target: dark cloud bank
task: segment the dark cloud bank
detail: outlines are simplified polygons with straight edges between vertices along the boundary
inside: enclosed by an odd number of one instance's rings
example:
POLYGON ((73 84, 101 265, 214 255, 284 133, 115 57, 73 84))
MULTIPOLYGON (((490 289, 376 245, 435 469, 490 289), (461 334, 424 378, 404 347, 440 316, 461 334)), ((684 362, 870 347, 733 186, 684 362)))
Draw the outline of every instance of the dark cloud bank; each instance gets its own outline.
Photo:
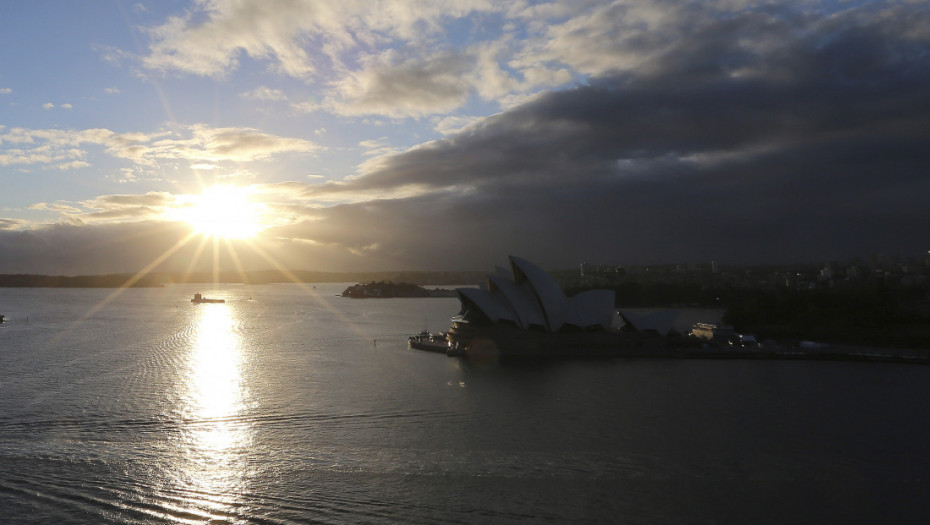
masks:
POLYGON ((435 188, 436 194, 406 201, 383 201, 331 211, 332 222, 366 227, 366 236, 391 240, 384 245, 411 255, 410 260, 481 263, 486 254, 520 253, 553 265, 570 265, 582 260, 621 262, 683 262, 712 260, 747 263, 817 261, 877 253, 918 255, 930 248, 930 176, 930 25, 926 11, 901 7, 880 12, 855 11, 824 20, 783 13, 751 13, 720 21, 678 42, 651 63, 648 73, 604 76, 575 89, 553 93, 489 120, 478 128, 448 140, 393 158, 387 168, 341 187, 322 190, 387 189, 412 183, 435 188), (762 32, 780 43, 768 52, 750 53, 740 39, 762 32), (403 240, 393 238, 389 217, 405 228, 403 240))
MULTIPOLYGON (((428 190, 414 198, 376 200, 315 210, 315 219, 275 233, 314 242, 290 251, 293 267, 310 269, 487 268, 514 252, 551 268, 571 266, 582 260, 616 263, 720 261, 734 263, 815 262, 875 254, 918 255, 930 248, 930 71, 930 16, 923 5, 871 6, 826 17, 780 11, 743 13, 704 23, 663 48, 642 70, 605 74, 573 89, 550 93, 490 119, 462 134, 395 156, 377 171, 345 183, 309 187, 308 196, 419 187, 428 190)), ((4 232, 0 239, 7 247, 16 233, 4 232)))

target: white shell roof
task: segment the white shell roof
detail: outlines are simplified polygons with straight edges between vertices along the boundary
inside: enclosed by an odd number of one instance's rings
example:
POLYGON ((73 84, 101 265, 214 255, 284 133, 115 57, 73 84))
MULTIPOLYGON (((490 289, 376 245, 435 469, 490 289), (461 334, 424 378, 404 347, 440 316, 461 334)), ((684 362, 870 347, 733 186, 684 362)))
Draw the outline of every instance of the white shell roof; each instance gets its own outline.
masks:
POLYGON ((506 320, 517 323, 517 319, 509 308, 488 291, 476 288, 458 288, 457 292, 469 300, 477 307, 493 322, 498 322, 502 320, 506 320))
POLYGON ((507 304, 515 313, 518 320, 518 324, 521 328, 528 329, 534 325, 547 328, 545 318, 539 305, 534 299, 523 292, 511 279, 497 275, 488 276, 489 282, 489 287, 492 291, 500 294, 507 304))
POLYGON ((610 327, 613 321, 615 297, 615 293, 611 290, 587 290, 567 299, 568 306, 565 310, 566 314, 565 322, 576 326, 585 327, 595 325, 610 327))
POLYGON ((496 274, 488 276, 488 291, 469 287, 459 289, 460 299, 468 301, 483 312, 491 322, 509 321, 524 329, 540 325, 552 333, 558 331, 566 324, 581 328, 600 327, 606 329, 611 326, 614 313, 614 292, 610 290, 588 290, 570 298, 566 297, 556 281, 543 270, 523 258, 510 256, 513 277, 512 281, 499 267, 496 274))
POLYGON ((563 308, 566 297, 557 283, 543 270, 526 260, 512 255, 510 259, 514 273, 514 279, 517 284, 525 287, 528 283, 539 304, 547 321, 549 330, 553 332, 558 331, 564 322, 563 308))

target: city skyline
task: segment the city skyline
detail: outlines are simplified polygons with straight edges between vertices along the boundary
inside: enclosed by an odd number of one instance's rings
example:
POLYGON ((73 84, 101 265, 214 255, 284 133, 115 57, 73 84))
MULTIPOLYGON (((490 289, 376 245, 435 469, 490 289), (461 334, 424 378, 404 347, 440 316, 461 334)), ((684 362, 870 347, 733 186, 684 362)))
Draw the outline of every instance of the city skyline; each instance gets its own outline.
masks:
POLYGON ((925 3, 824 2, 482 2, 205 2, 15 3, 0 8, 0 152, 0 273, 90 274, 236 267, 349 271, 486 268, 519 254, 547 268, 571 267, 583 260, 611 263, 708 262, 743 264, 842 260, 877 253, 914 257, 928 252, 930 87, 930 12, 925 3))

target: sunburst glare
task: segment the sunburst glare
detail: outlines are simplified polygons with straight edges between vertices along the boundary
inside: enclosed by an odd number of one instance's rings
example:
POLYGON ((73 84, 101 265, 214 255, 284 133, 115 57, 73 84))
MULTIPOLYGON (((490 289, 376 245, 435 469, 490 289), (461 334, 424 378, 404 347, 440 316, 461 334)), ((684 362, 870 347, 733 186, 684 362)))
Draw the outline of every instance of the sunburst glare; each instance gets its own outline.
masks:
POLYGON ((245 239, 253 236, 263 229, 259 204, 253 201, 248 187, 228 186, 221 185, 207 188, 199 195, 182 196, 178 198, 181 206, 174 215, 176 219, 189 223, 197 233, 218 238, 231 239, 245 239))

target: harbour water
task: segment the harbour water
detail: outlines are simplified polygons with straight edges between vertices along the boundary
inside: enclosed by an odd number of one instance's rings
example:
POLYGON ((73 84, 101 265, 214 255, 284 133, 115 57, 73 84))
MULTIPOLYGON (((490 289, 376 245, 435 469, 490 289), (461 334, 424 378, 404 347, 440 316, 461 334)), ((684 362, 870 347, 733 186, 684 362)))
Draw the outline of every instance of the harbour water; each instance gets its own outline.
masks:
POLYGON ((0 326, 0 523, 736 523, 924 523, 930 514, 930 418, 930 366, 902 364, 709 360, 615 360, 479 366, 406 347, 406 337, 423 329, 444 330, 459 304, 451 298, 356 300, 336 297, 346 284, 171 287, 148 289, 0 289, 0 310, 8 321, 0 326), (191 304, 194 292, 227 300, 222 304, 191 304))

